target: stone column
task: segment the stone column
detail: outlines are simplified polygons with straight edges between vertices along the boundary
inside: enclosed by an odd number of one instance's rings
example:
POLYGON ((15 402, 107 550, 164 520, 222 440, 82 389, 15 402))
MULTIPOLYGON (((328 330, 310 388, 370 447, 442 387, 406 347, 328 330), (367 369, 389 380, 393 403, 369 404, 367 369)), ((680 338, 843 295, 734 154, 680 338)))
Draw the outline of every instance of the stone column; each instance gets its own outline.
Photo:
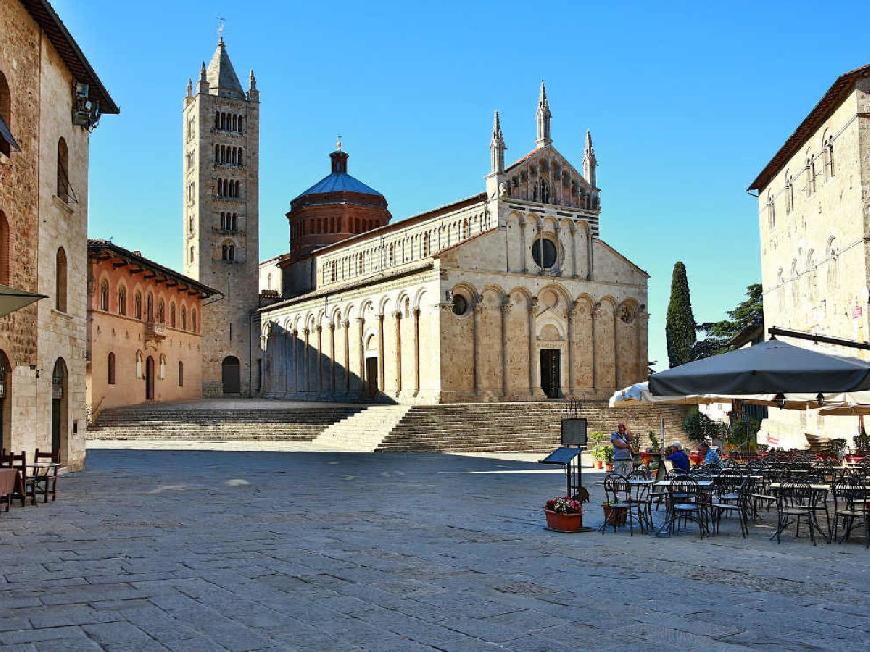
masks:
POLYGON ((343 359, 345 372, 344 377, 345 394, 350 395, 350 382, 351 376, 350 363, 349 330, 350 322, 346 318, 342 323, 342 326, 344 334, 344 355, 343 359))
POLYGON ((414 318, 414 396, 418 396, 420 389, 420 308, 415 308, 413 312, 414 318))
POLYGON ((335 323, 332 319, 329 324, 330 355, 330 393, 332 398, 335 399, 335 323))
POLYGON ((378 314, 378 356, 379 360, 378 369, 378 388, 382 393, 385 389, 384 376, 385 370, 384 331, 384 314, 378 314))
POLYGON ((473 391, 475 396, 479 395, 480 383, 480 369, 479 350, 480 348, 478 340, 480 314, 483 308, 482 303, 476 302, 472 309, 473 310, 472 317, 473 371, 473 391))
POLYGON ((507 327, 506 323, 511 307, 509 297, 506 297, 503 302, 499 307, 500 311, 500 339, 501 355, 500 359, 501 367, 501 394, 502 398, 506 397, 508 392, 507 371, 507 327))
POLYGON ((359 393, 361 396, 365 395, 366 382, 365 354, 364 331, 364 317, 357 317, 356 319, 359 331, 359 376, 360 382, 359 393))
POLYGON ((543 224, 542 220, 536 220, 536 241, 535 243, 538 247, 540 264, 538 267, 538 274, 543 275, 544 271, 543 264, 544 260, 543 253, 543 224))
POLYGON ((532 297, 529 301, 528 306, 528 329, 529 337, 528 346, 529 362, 528 366, 529 380, 529 394, 530 398, 534 398, 535 394, 535 388, 536 384, 534 379, 535 373, 534 355, 535 351, 535 310, 537 302, 537 298, 532 297))
POLYGON ((396 397, 398 398, 402 389, 402 362, 401 339, 401 321, 402 315, 400 310, 393 312, 395 331, 395 350, 396 378, 396 397))
POLYGON ((298 352, 299 344, 298 331, 294 329, 291 332, 290 348, 291 346, 291 360, 293 376, 293 392, 295 393, 299 391, 299 380, 298 361, 299 357, 298 352))
POLYGON ((519 218, 520 238, 520 259, 522 266, 522 273, 527 273, 527 263, 525 255, 525 234, 526 220, 522 217, 519 218))
POLYGON ((572 221, 569 225, 571 245, 572 269, 572 277, 575 278, 578 276, 577 271, 577 260, 576 237, 576 229, 575 225, 572 221))
POLYGON ((565 312, 567 341, 568 385, 568 395, 573 397, 574 389, 574 340, 573 305, 570 305, 565 312))
POLYGON ((303 371, 304 375, 304 388, 307 393, 311 389, 310 368, 310 346, 309 341, 310 329, 306 327, 304 330, 304 367, 303 371))
POLYGON ((323 325, 319 324, 316 326, 317 340, 316 354, 317 374, 317 392, 319 396, 323 391, 323 349, 322 326, 323 325))

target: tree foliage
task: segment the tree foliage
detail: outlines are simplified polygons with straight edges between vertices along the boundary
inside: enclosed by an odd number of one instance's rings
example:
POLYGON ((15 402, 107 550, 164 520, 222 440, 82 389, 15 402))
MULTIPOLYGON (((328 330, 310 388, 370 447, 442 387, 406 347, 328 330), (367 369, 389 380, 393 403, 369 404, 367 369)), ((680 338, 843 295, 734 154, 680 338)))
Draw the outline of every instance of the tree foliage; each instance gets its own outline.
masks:
POLYGON ((733 339, 745 329, 755 324, 763 324, 763 297, 761 284, 756 283, 747 286, 745 299, 737 305, 734 309, 727 311, 728 318, 717 322, 708 322, 697 325, 697 331, 704 336, 693 346, 692 359, 699 359, 726 352, 735 348, 730 344, 733 339))
POLYGON ((692 350, 696 340, 696 324, 692 310, 690 294, 685 265, 679 260, 674 266, 672 277, 671 293, 667 313, 666 328, 667 350, 670 368, 677 366, 692 360, 692 350))

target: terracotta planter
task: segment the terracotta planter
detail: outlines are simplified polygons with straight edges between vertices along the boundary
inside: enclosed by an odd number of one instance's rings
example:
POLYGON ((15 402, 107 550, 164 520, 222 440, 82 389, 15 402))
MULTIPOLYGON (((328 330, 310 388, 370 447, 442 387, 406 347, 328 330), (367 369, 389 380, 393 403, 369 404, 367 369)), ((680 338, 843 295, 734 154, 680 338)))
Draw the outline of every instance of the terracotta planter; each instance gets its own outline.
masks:
POLYGON ((620 526, 626 524, 627 513, 627 509, 612 509, 610 505, 604 504, 602 506, 604 514, 605 522, 608 525, 620 526))
POLYGON ((605 467, 607 472, 612 472, 613 470, 613 464, 611 463, 606 463, 605 467))
POLYGON ((689 457, 691 464, 696 465, 698 465, 701 460, 701 457, 699 453, 695 451, 693 451, 689 453, 689 457))
POLYGON ((576 532, 581 530, 582 526, 582 513, 572 514, 563 514, 544 509, 548 528, 552 530, 563 532, 576 532))
POLYGON ((604 467, 604 462, 601 460, 595 460, 595 468, 601 471, 604 467))
POLYGON ((647 452, 642 452, 640 453, 641 463, 643 464, 647 466, 648 466, 652 458, 652 457, 651 453, 647 452))

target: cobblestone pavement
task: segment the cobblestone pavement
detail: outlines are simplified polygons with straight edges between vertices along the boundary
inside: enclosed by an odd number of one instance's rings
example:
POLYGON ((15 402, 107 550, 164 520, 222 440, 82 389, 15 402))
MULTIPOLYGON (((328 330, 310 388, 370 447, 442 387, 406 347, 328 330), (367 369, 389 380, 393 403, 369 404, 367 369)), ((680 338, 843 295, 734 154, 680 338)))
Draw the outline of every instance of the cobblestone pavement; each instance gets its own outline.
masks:
MULTIPOLYGON (((19 650, 496 650, 634 649, 640 646, 681 649, 868 649, 870 553, 858 544, 812 546, 807 539, 768 542, 769 528, 757 526, 745 542, 729 522, 719 537, 701 540, 689 532, 667 539, 623 533, 562 535, 543 530, 541 503, 563 489, 563 478, 529 462, 443 455, 340 454, 132 451, 91 451, 86 472, 63 477, 59 502, 0 514, 0 644, 19 650)), ((586 524, 595 526, 601 517, 596 491, 586 524)))

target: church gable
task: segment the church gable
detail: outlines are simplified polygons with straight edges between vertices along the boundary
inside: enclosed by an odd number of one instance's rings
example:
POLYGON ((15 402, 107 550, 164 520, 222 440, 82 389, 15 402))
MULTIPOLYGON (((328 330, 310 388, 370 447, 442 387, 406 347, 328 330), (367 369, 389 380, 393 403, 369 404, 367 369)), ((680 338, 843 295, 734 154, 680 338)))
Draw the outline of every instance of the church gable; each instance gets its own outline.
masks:
POLYGON ((511 198, 577 208, 595 209, 597 200, 597 191, 569 161, 551 145, 538 148, 505 169, 506 195, 511 198))

